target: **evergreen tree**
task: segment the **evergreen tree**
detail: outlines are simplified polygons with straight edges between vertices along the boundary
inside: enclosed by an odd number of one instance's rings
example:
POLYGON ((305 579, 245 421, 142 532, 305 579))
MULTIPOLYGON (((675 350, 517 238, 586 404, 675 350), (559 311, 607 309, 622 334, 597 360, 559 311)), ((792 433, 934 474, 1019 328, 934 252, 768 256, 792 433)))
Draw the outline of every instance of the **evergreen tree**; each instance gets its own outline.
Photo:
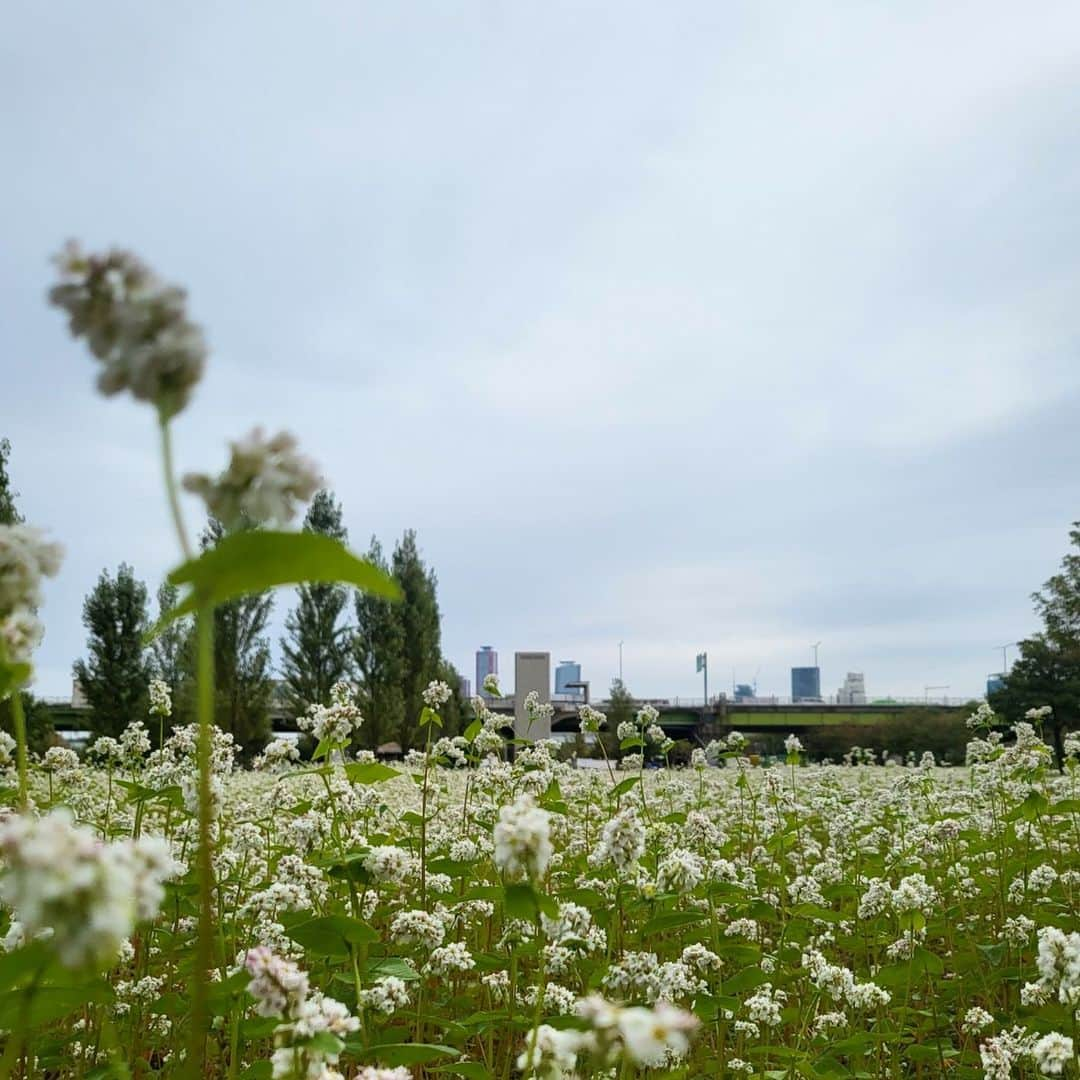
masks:
POLYGON ((606 714, 608 719, 606 726, 599 735, 610 755, 621 756, 620 741, 617 734, 618 726, 625 722, 634 721, 636 716, 635 700, 622 680, 615 678, 612 682, 606 714))
POLYGON ((392 561, 393 574, 401 590, 402 597, 398 605, 402 636, 402 663, 401 684, 404 712, 400 727, 399 741, 405 750, 417 741, 417 722, 423 705, 422 693, 431 680, 438 678, 441 664, 439 611, 436 596, 436 578, 434 572, 425 567, 417 547, 415 531, 408 529, 394 551, 392 561))
POLYGON ((88 660, 77 660, 73 667, 74 674, 91 710, 90 728, 96 734, 116 737, 132 721, 146 719, 148 686, 151 668, 143 638, 148 626, 147 593, 145 585, 136 579, 131 565, 121 564, 114 579, 105 570, 84 603, 83 622, 88 631, 88 660))
MULTIPOLYGON (((242 759, 249 760, 262 750, 271 736, 270 706, 273 690, 270 648, 265 633, 273 603, 271 593, 265 592, 218 604, 214 612, 215 721, 220 728, 234 736, 242 759)), ((201 540, 203 550, 212 547, 225 536, 224 526, 215 518, 210 518, 201 540)), ((195 649, 188 649, 188 670, 190 675, 195 649)))
MULTIPOLYGON (((298 606, 287 615, 285 636, 281 641, 284 690, 287 703, 295 715, 302 715, 312 703, 328 704, 331 686, 347 676, 350 665, 349 628, 340 622, 349 594, 344 586, 331 583, 313 583, 300 586, 298 606)), ((341 507, 330 492, 323 490, 315 494, 305 519, 303 530, 328 536, 343 543, 347 543, 347 531, 343 525, 341 507)))
MULTIPOLYGON (((359 732, 359 741, 370 749, 400 736, 404 717, 404 701, 402 689, 404 636, 399 606, 371 593, 356 591, 354 599, 356 626, 352 636, 353 662, 361 683, 359 704, 366 721, 359 732)), ((383 571, 389 571, 380 543, 373 537, 366 558, 383 571)))
POLYGON ((9 460, 11 447, 8 438, 0 438, 0 525, 11 525, 21 523, 23 519, 16 509, 15 500, 17 493, 11 489, 7 466, 9 460))

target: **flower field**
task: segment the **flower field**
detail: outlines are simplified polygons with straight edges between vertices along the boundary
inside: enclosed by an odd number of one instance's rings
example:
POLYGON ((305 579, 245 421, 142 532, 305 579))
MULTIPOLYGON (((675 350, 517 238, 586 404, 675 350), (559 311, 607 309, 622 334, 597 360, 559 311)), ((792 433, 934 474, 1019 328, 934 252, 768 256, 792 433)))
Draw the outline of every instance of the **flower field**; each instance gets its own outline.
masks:
MULTIPOLYGON (((240 1077, 574 1076, 981 1077, 1077 1075, 1073 1040, 1080 987, 1078 776, 1073 764, 1059 775, 1033 723, 997 735, 985 710, 975 717, 968 767, 806 766, 793 739, 787 765, 751 767, 734 732, 681 770, 581 770, 554 761, 552 744, 504 743, 505 720, 479 709, 465 737, 440 740, 437 684, 425 710, 428 747, 392 767, 342 750, 360 719, 344 688, 304 720, 321 739, 314 762, 298 763, 288 743, 272 744, 254 772, 235 769, 230 737, 215 732, 210 760, 212 920, 205 1075, 240 1077)), ((181 727, 155 752, 138 722, 118 740, 99 740, 92 763, 56 748, 29 769, 33 814, 9 814, 2 826, 0 1024, 6 1031, 3 1076, 188 1076, 199 917, 196 730, 181 727)), ((635 738, 644 744, 652 718, 645 710, 635 738)), ((585 726, 604 723, 589 709, 585 726)))

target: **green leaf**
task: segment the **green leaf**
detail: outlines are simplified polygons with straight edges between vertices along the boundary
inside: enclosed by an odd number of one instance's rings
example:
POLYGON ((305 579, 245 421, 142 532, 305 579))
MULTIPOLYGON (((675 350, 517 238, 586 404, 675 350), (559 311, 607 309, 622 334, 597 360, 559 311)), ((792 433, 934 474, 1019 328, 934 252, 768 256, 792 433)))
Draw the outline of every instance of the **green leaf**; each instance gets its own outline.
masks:
POLYGON ((531 885, 524 883, 506 885, 503 891, 504 909, 508 916, 534 922, 542 911, 550 917, 556 917, 558 912, 557 902, 549 896, 538 893, 531 885))
POLYGON ((371 1046, 366 1048, 357 1055, 363 1059, 374 1059, 389 1067, 406 1066, 421 1064, 446 1056, 460 1056, 460 1051, 452 1047, 436 1044, 408 1043, 400 1043, 371 1046))
POLYGON ((379 762, 365 763, 356 762, 345 766, 345 772, 351 782, 355 784, 371 785, 385 781, 401 775, 401 772, 379 762))
POLYGON ((172 622, 196 611, 200 603, 216 605, 235 598, 276 587, 312 582, 341 582, 392 600, 399 599, 400 591, 393 578, 371 563, 353 554, 337 540, 317 533, 250 530, 227 535, 213 547, 171 572, 168 579, 172 585, 190 585, 190 591, 178 605, 165 615, 150 632, 151 637, 172 622))
POLYGON ((632 789, 640 780, 640 774, 622 780, 614 786, 611 793, 613 797, 618 798, 632 789))
MULTIPOLYGON (((35 1027, 61 1019, 81 1010, 87 1005, 105 1002, 112 999, 112 989, 103 982, 98 981, 81 986, 38 987, 30 997, 28 1015, 25 1022, 28 1027, 35 1027)), ((7 993, 0 997, 0 1027, 11 1031, 23 1022, 24 997, 29 991, 25 990, 18 993, 7 993)))
POLYGON ((370 961, 365 970, 365 974, 372 978, 378 978, 392 976, 407 981, 416 981, 422 976, 406 961, 397 957, 380 957, 370 961))
POLYGON ((481 720, 475 719, 464 729, 463 736, 467 742, 471 743, 483 728, 483 724, 481 720))
POLYGON ((643 748, 645 745, 643 739, 638 736, 630 736, 620 741, 620 749, 624 750, 629 749, 643 748))
POLYGON ((682 911, 680 912, 668 912, 660 914, 647 921, 641 928, 641 934, 643 938, 666 931, 699 923, 706 918, 706 913, 682 911))
POLYGON ((29 664, 0 662, 0 700, 4 699, 15 691, 29 682, 32 674, 32 669, 29 664))
POLYGON ((350 952, 350 946, 363 945, 379 940, 378 933, 364 922, 349 916, 331 915, 311 919, 287 929, 288 936, 306 949, 319 955, 332 956, 347 956, 350 952))

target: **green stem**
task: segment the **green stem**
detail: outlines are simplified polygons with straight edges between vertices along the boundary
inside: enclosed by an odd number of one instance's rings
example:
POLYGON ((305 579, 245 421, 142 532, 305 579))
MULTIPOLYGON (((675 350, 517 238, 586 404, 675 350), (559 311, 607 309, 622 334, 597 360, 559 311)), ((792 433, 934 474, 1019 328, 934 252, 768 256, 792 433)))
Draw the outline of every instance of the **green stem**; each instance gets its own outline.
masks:
POLYGON ((19 810, 25 812, 28 806, 27 755, 27 741, 25 717, 21 697, 21 690, 17 687, 11 696, 13 720, 17 745, 16 750, 19 791, 19 810))
POLYGON ((197 862, 199 917, 196 958, 192 990, 191 1030, 188 1059, 191 1076, 201 1077, 205 1070, 206 1037, 209 1018, 208 1000, 209 990, 208 973, 213 964, 214 934, 213 901, 213 871, 211 847, 211 783, 210 768, 214 690, 213 645, 213 610, 211 605, 201 602, 197 614, 197 707, 199 728, 197 750, 198 780, 198 841, 197 862))
POLYGON ((193 554, 184 525, 174 471, 171 431, 168 419, 162 416, 159 420, 164 477, 172 519, 185 559, 190 560, 193 554))

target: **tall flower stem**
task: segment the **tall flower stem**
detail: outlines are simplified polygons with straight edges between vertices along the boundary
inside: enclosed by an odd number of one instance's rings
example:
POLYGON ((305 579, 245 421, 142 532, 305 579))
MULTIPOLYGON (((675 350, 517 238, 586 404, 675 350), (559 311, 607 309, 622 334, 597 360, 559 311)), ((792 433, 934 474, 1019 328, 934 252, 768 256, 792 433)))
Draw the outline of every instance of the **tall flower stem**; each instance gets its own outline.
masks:
POLYGON ((27 757, 27 740, 25 716, 23 708, 21 691, 17 686, 11 695, 12 714, 16 741, 16 753, 19 791, 19 808, 21 812, 26 812, 28 804, 27 757))
POLYGON ((184 525, 175 476, 173 457, 171 430, 168 419, 162 416, 159 421, 164 476, 170 511, 179 542, 185 558, 190 560, 193 554, 184 525))
POLYGON ((214 932, 213 903, 213 873, 211 843, 211 747, 214 694, 213 639, 213 606, 201 601, 197 614, 197 709, 199 726, 197 749, 198 783, 198 835, 197 866, 199 914, 196 960, 193 984, 189 1058, 192 1076, 203 1076, 205 1061, 205 1041, 208 1022, 209 971, 213 964, 214 932))

